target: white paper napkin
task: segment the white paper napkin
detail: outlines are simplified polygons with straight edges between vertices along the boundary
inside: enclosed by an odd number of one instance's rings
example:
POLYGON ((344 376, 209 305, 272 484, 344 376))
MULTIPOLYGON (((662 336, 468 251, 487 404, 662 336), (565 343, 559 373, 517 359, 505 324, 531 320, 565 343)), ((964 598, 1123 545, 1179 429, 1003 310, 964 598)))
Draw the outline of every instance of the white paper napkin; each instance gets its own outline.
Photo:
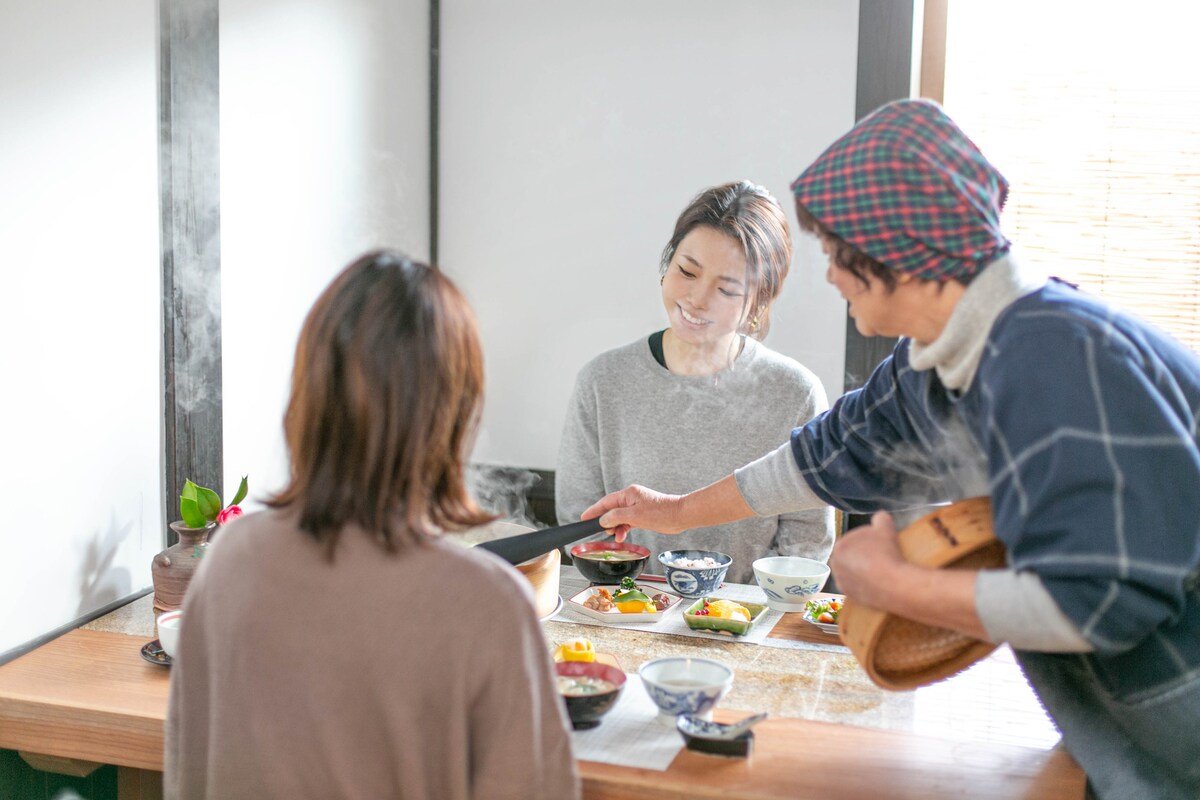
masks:
POLYGON ((599 727, 573 732, 574 751, 576 759, 661 771, 665 771, 685 744, 678 730, 658 722, 658 709, 650 699, 638 675, 629 675, 616 705, 601 719, 599 727))

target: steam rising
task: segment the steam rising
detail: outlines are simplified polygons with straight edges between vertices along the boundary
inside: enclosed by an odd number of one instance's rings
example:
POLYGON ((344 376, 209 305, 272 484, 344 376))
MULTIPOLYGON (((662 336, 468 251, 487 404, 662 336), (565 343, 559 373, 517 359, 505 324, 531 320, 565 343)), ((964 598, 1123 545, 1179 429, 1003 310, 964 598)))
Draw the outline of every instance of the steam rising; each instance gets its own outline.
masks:
MULTIPOLYGON (((204 269, 181 269, 177 263, 173 273, 174 284, 172 300, 176 317, 188 319, 187 328, 175 327, 175 357, 174 384, 176 405, 184 413, 192 413, 214 401, 207 376, 213 371, 214 361, 220 355, 216 345, 220 338, 221 283, 219 271, 204 269), (185 305, 191 313, 184 313, 185 305)), ((207 245, 200 252, 210 252, 207 245)))
POLYGON ((500 515, 502 520, 538 529, 548 527, 543 523, 535 519, 529 508, 527 492, 542 479, 537 473, 518 468, 473 464, 468 467, 467 477, 468 489, 484 509, 500 515))
MULTIPOLYGON (((912 510, 894 514, 899 527, 923 514, 929 506, 990 494, 986 456, 960 417, 954 414, 940 421, 938 439, 877 450, 875 454, 878 464, 900 478, 899 485, 889 499, 895 504, 912 510)), ((865 512, 875 509, 861 509, 865 512)))

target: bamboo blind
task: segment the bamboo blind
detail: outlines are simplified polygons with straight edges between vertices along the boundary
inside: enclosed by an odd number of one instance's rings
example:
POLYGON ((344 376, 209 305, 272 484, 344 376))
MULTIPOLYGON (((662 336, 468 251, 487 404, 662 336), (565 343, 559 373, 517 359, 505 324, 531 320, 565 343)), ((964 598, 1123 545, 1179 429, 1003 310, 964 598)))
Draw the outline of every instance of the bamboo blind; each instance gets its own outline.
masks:
POLYGON ((1012 183, 1002 222, 1010 238, 1054 275, 1077 284, 1161 326, 1193 348, 1200 351, 1200 62, 1191 43, 1181 50, 1179 6, 1152 2, 1138 4, 1136 14, 1112 4, 1038 4, 1018 0, 1004 4, 950 3, 946 29, 945 107, 1012 183))

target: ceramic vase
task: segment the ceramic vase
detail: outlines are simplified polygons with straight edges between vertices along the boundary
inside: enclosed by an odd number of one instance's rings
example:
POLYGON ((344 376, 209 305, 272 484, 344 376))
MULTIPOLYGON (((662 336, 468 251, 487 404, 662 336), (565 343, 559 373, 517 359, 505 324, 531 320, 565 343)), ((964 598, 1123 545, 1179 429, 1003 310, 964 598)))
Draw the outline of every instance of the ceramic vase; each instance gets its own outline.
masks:
POLYGON ((154 591, 153 607, 156 614, 181 608, 190 581, 204 554, 209 536, 219 526, 214 522, 202 528, 190 528, 182 521, 170 522, 170 528, 178 535, 178 542, 157 554, 152 561, 152 576, 154 591))

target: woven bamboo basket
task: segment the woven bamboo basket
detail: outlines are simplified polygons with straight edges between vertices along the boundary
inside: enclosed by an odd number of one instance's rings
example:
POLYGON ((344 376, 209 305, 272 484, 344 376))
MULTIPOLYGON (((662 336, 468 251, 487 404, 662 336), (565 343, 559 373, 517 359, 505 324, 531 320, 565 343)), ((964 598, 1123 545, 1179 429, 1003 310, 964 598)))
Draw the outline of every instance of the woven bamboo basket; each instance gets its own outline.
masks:
MULTIPOLYGON (((930 626, 859 604, 848 599, 838 618, 840 636, 875 683, 886 690, 906 690, 936 682, 959 672, 992 652, 997 646, 950 630, 930 626)), ((1004 546, 993 534, 990 502, 987 497, 976 497, 950 504, 914 521, 898 534, 899 549, 909 562, 936 569, 977 569, 1001 567, 1006 564, 1004 546)))

